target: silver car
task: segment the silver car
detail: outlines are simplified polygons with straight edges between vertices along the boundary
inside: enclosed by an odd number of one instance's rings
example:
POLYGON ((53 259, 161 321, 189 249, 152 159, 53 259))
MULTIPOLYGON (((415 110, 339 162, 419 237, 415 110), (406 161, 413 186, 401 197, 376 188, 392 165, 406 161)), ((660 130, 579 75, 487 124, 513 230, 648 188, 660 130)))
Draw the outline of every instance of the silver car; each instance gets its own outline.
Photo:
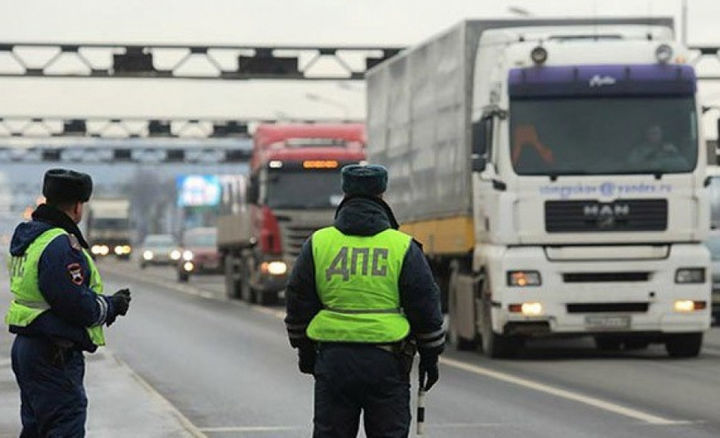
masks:
POLYGON ((142 269, 149 265, 171 265, 176 264, 181 257, 181 251, 174 237, 169 234, 153 234, 147 236, 139 252, 140 257, 139 262, 142 269))

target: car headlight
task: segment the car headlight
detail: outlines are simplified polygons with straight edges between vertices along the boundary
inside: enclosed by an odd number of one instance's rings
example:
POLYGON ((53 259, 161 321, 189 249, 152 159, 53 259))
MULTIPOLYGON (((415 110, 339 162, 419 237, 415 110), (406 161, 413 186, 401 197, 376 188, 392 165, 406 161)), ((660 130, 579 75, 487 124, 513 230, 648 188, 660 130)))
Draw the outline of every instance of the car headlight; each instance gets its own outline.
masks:
POLYGON ((192 263, 193 262, 187 261, 183 264, 183 269, 188 272, 192 271, 194 268, 194 264, 192 263))
POLYGON ((170 258, 173 260, 178 260, 180 259, 182 255, 180 251, 176 249, 177 250, 172 250, 170 253, 170 258))
POLYGON ((675 279, 675 283, 680 284, 697 284, 705 282, 705 268, 681 268, 676 271, 675 279))
POLYGON ((280 261, 268 262, 264 270, 266 270, 269 274, 274 275, 283 275, 287 273, 287 263, 280 261))
POLYGON ((541 274, 537 271, 507 271, 507 282, 508 286, 517 287, 534 287, 542 285, 541 278, 541 274))
POLYGON ((189 250, 185 250, 184 252, 183 250, 182 256, 183 260, 188 261, 192 260, 194 256, 192 252, 189 250))
POLYGON ((154 254, 152 251, 148 250, 147 250, 143 252, 143 256, 144 260, 151 260, 154 258, 154 254))

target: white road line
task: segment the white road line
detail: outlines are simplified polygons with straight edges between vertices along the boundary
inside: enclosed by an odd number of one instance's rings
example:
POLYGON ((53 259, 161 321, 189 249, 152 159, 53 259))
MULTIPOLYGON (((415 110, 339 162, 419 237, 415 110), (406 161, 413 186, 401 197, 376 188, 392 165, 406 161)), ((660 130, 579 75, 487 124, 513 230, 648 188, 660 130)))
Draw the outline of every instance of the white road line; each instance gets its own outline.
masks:
POLYGON ((130 374, 149 394, 157 399, 159 403, 165 406, 176 418, 186 430, 189 433, 196 438, 206 438, 208 437, 183 414, 166 398, 144 379, 138 374, 126 363, 106 349, 103 353, 111 356, 114 360, 118 362, 120 366, 126 368, 130 374))
POLYGON ((216 433, 239 432, 268 432, 291 431, 299 431, 308 430, 308 427, 290 426, 231 426, 229 427, 208 427, 200 428, 201 431, 205 433, 216 433))
POLYGON ((468 372, 521 386, 530 389, 546 393, 558 397, 577 402, 603 410, 642 421, 646 423, 657 425, 670 425, 687 424, 687 421, 680 421, 664 418, 597 398, 558 388, 538 382, 501 372, 452 359, 441 357, 440 362, 445 365, 468 372))
POLYGON ((9 358, 5 358, 7 359, 0 359, 0 368, 2 368, 9 367, 11 364, 11 359, 9 358))

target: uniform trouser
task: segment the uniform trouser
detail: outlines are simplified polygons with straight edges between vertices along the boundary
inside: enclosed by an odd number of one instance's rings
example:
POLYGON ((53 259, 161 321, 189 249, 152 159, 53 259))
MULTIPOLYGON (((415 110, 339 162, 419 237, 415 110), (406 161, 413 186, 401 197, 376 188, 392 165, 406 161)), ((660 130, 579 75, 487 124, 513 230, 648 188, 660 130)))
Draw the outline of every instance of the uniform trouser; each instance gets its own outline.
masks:
POLYGON ((86 419, 87 399, 83 385, 84 371, 84 359, 82 351, 70 350, 60 353, 51 341, 44 338, 18 335, 13 343, 12 352, 12 368, 20 388, 21 402, 21 418, 23 427, 20 438, 51 437, 81 437, 85 435, 84 427, 86 419))
POLYGON ((315 369, 315 395, 314 438, 353 438, 357 436, 361 411, 363 415, 364 428, 368 438, 404 438, 408 436, 411 418, 410 409, 409 377, 401 360, 395 355, 371 345, 329 345, 325 344, 318 352, 315 369))

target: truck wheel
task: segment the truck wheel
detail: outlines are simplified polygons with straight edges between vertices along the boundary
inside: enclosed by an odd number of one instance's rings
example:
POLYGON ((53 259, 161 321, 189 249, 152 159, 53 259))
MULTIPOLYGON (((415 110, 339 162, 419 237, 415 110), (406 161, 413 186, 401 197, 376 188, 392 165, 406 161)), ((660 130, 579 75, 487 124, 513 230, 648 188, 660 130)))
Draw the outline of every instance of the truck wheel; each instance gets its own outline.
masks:
POLYGON ((450 341, 458 351, 471 351, 477 349, 477 339, 469 339, 459 335, 456 325, 457 323, 455 315, 457 315, 457 300, 455 288, 457 283, 457 270, 452 270, 448 284, 448 308, 449 312, 448 325, 448 336, 450 341))
POLYGON ((189 274, 185 272, 179 271, 178 274, 178 281, 184 283, 189 281, 189 274))
POLYGON ((248 303, 255 303, 255 298, 252 289, 250 280, 251 274, 248 264, 245 260, 241 261, 241 266, 239 284, 239 295, 242 300, 248 303))
POLYGON ((597 348, 602 351, 620 351, 622 347, 623 342, 621 338, 616 336, 599 335, 594 337, 594 340, 597 348))
POLYGON ((227 255, 224 260, 225 291, 228 298, 238 298, 239 294, 239 283, 236 278, 235 267, 235 260, 232 255, 227 255))
POLYGON ((703 333, 684 333, 682 334, 677 334, 671 335, 666 341, 666 349, 670 357, 679 358, 686 358, 695 357, 699 355, 701 349, 703 338, 703 333))
POLYGON ((523 339, 518 337, 513 337, 495 333, 492 328, 490 304, 488 300, 482 299, 482 311, 481 332, 481 341, 483 353, 490 358, 510 358, 515 356, 523 344, 523 339))
POLYGON ((263 306, 274 305, 278 303, 279 299, 278 292, 270 292, 254 291, 256 298, 256 303, 263 306))

